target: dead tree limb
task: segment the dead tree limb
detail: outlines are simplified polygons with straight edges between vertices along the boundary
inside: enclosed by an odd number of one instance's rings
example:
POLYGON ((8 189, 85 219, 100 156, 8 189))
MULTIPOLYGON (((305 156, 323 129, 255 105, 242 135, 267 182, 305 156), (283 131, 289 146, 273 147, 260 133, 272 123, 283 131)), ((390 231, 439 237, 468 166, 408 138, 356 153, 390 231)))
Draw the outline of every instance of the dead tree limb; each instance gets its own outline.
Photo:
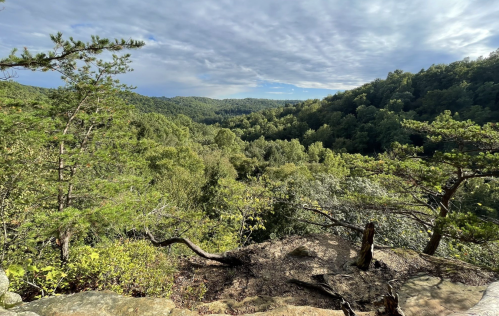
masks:
POLYGON ((399 305, 399 298, 398 294, 393 292, 393 287, 389 284, 387 284, 388 293, 382 296, 379 300, 374 302, 374 305, 383 307, 384 309, 382 312, 378 311, 376 315, 381 316, 406 316, 402 310, 399 305))
POLYGON ((162 241, 157 241, 151 233, 146 229, 146 234, 153 245, 157 247, 165 247, 171 245, 175 243, 181 243, 187 246, 198 255, 203 258, 216 261, 231 266, 237 266, 242 265, 245 263, 240 259, 232 256, 207 253, 198 246, 190 241, 189 239, 185 238, 172 238, 162 241))
MULTIPOLYGON (((346 316, 356 316, 356 314, 351 308, 349 303, 327 283, 320 283, 315 284, 295 279, 290 279, 287 283, 291 283, 311 289, 331 297, 334 299, 338 299, 341 300, 340 305, 342 310, 346 316)), ((327 282, 327 277, 325 281, 327 282)))
POLYGON ((373 258, 373 248, 375 229, 373 222, 367 224, 363 232, 363 238, 361 248, 355 264, 358 268, 365 271, 369 269, 370 264, 373 258))
POLYGON ((345 316, 357 316, 357 314, 351 309, 350 305, 347 301, 343 300, 342 300, 341 304, 341 308, 344 313, 345 316))
POLYGON ((321 210, 311 207, 307 205, 302 205, 301 208, 305 210, 311 211, 315 213, 323 216, 330 220, 333 224, 330 225, 330 227, 336 226, 340 226, 345 227, 358 232, 363 232, 362 228, 346 222, 344 222, 335 218, 329 214, 321 210))

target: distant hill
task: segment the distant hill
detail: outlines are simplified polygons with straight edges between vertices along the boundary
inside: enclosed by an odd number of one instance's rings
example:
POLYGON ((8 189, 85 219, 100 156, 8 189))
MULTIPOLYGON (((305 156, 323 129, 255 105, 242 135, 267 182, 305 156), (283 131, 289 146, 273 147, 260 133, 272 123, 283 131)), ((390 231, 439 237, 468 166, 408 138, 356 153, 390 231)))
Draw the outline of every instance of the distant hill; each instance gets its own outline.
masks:
MULTIPOLYGON (((136 107, 139 111, 147 113, 153 112, 162 114, 168 116, 174 116, 180 114, 186 115, 197 122, 209 124, 213 124, 235 116, 244 115, 263 110, 298 104, 302 100, 279 100, 248 98, 242 99, 225 99, 221 100, 204 97, 175 97, 171 98, 163 97, 149 97, 135 93, 131 93, 124 96, 127 101, 136 107)), ((0 81, 0 96, 15 99, 29 99, 46 98, 51 89, 23 85, 13 81, 0 81)))
POLYGON ((171 98, 163 97, 149 97, 134 93, 126 97, 129 102, 137 107, 137 109, 143 112, 153 112, 162 114, 168 116, 173 116, 179 114, 183 114, 198 122, 209 124, 220 122, 224 119, 267 109, 282 107, 288 104, 293 105, 303 101, 297 100, 278 100, 249 98, 241 99, 225 99, 221 100, 202 97, 175 97, 171 98))
POLYGON ((38 87, 23 85, 16 82, 10 81, 0 81, 0 96, 9 99, 16 100, 20 100, 46 98, 51 89, 42 88, 38 87))

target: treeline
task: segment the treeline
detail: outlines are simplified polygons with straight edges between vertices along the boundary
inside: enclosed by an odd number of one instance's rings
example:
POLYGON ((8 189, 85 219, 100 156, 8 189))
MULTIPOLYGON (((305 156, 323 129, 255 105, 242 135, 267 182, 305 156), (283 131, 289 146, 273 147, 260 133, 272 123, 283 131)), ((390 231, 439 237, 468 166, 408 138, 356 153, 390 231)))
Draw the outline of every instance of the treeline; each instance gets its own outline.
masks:
POLYGON ((139 110, 148 113, 152 112, 170 116, 181 114, 185 115, 197 122, 208 124, 214 124, 231 117, 247 114, 265 109, 281 107, 288 104, 292 105, 301 102, 298 100, 277 100, 249 98, 241 99, 225 99, 221 100, 202 97, 175 97, 171 98, 163 97, 148 97, 133 93, 126 95, 125 99, 139 110))
POLYGON ((326 147, 338 152, 360 153, 370 155, 386 151, 392 142, 422 144, 422 138, 411 134, 399 124, 405 119, 424 121, 431 121, 445 110, 451 110, 456 120, 472 120, 480 124, 499 121, 499 50, 491 53, 489 57, 475 60, 467 59, 449 64, 433 65, 427 69, 414 74, 398 70, 389 73, 385 80, 377 79, 360 87, 327 97, 322 100, 308 100, 293 106, 268 110, 228 119, 222 125, 233 130, 245 140, 252 141, 262 137, 268 140, 285 140, 298 139, 305 147, 319 141, 326 147))
MULTIPOLYGON (((132 105, 141 112, 148 113, 157 113, 172 117, 182 114, 197 122, 208 124, 215 124, 232 117, 248 114, 262 110, 276 108, 300 103, 300 100, 279 100, 248 98, 242 99, 214 99, 203 97, 175 97, 171 98, 163 97, 150 97, 131 92, 119 94, 128 104, 132 105)), ((1 81, 3 96, 16 99, 26 99, 38 97, 40 98, 49 94, 53 89, 22 85, 13 81, 1 81)))

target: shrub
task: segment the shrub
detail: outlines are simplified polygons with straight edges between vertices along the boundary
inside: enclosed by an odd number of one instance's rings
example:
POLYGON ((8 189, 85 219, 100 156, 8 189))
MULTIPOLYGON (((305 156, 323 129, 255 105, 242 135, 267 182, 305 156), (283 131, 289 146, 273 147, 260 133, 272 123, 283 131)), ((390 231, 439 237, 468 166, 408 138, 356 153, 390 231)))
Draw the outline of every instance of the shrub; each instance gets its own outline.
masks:
POLYGON ((71 293, 89 290, 110 290, 119 294, 134 296, 144 296, 167 297, 171 294, 175 265, 173 261, 159 249, 152 246, 146 241, 123 241, 104 246, 91 247, 87 246, 76 247, 72 249, 70 262, 64 267, 58 267, 58 259, 54 256, 52 261, 48 260, 44 262, 28 262, 24 265, 11 265, 6 271, 10 277, 12 290, 21 294, 27 300, 57 293, 71 293))

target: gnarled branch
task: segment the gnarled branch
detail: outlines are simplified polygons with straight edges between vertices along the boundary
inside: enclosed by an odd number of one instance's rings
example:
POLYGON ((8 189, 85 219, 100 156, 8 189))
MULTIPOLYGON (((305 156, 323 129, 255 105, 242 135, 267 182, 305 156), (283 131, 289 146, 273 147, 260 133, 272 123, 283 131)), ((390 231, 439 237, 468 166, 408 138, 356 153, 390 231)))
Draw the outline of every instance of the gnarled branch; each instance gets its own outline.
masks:
MULTIPOLYGON (((286 282, 299 285, 314 290, 331 297, 334 299, 341 299, 340 305, 342 310, 346 316, 356 316, 356 313, 352 309, 349 303, 327 283, 319 283, 315 284, 295 279, 291 279, 286 282)), ((327 282, 328 282, 325 274, 324 276, 327 282)))
POLYGON ((231 256, 214 254, 208 253, 203 250, 198 246, 190 241, 189 239, 185 238, 177 238, 179 237, 172 238, 162 241, 157 241, 151 233, 146 229, 146 234, 153 245, 157 247, 165 247, 171 245, 175 243, 181 243, 187 246, 198 255, 203 258, 216 261, 227 265, 234 266, 242 265, 245 263, 241 259, 231 256))

